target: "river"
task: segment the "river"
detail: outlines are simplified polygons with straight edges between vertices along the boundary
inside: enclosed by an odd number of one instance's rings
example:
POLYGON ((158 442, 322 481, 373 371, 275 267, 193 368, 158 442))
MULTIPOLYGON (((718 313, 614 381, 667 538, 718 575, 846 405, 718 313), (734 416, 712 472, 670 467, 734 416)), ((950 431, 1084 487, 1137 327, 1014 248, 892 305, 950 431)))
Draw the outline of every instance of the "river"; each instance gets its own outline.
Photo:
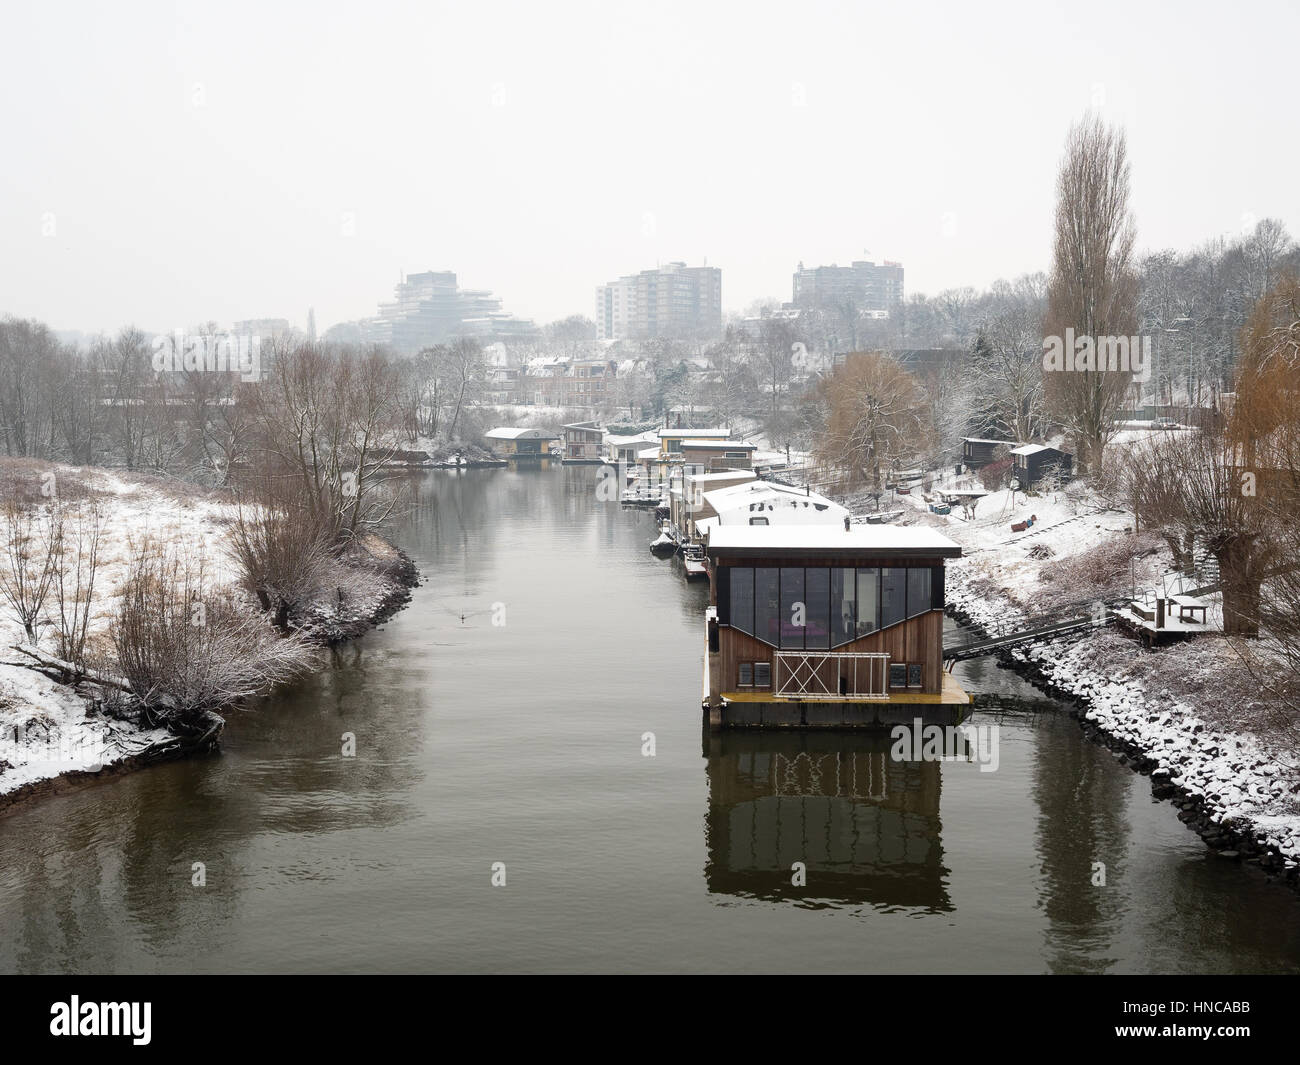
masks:
MULTIPOLYGON (((699 705, 706 588, 683 581, 678 561, 653 559, 651 515, 596 499, 596 467, 422 473, 409 478, 409 505, 394 534, 429 580, 384 628, 336 652, 322 671, 249 711, 231 714, 220 754, 142 771, 23 808, 0 820, 0 972, 367 972, 716 971, 842 972, 1251 972, 1300 970, 1300 899, 1254 870, 1214 856, 1135 773, 1087 739, 1065 711, 978 710, 974 722, 999 725, 998 769, 984 773, 976 762, 894 762, 882 738, 850 733, 705 733, 699 705), (792 863, 805 863, 807 886, 792 886, 792 863)), ((967 690, 1033 696, 1021 680, 984 659, 958 668, 967 690)))

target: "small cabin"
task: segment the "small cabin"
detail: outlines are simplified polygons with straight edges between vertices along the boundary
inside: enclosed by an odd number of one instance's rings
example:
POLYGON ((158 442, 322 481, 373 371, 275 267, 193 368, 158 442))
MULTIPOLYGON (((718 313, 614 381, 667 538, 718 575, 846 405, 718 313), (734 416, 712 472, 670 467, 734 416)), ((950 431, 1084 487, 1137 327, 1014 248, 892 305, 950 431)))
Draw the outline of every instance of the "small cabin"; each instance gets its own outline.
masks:
POLYGON ((606 461, 615 464, 623 464, 630 468, 634 467, 638 464, 640 452, 653 448, 657 450, 657 435, 653 431, 639 434, 626 436, 610 436, 606 438, 606 461))
POLYGON ((909 713, 921 706, 964 707, 970 699, 943 670, 944 564, 962 553, 960 546, 928 527, 840 526, 716 526, 707 530, 706 553, 710 566, 711 606, 707 621, 706 702, 711 727, 876 725, 911 718, 906 714, 881 714, 881 709, 906 704, 909 713))
POLYGON ((1019 482, 1021 489, 1028 488, 1052 474, 1056 474, 1062 481, 1071 478, 1073 457, 1070 453, 1044 445, 1030 444, 1012 449, 1011 454, 1014 466, 1013 475, 1019 482))
POLYGON ((549 455, 550 443, 558 439, 556 435, 545 430, 513 427, 499 427, 488 430, 484 435, 488 446, 496 456, 501 458, 540 457, 549 455))
POLYGON ((988 438, 964 438, 962 442, 962 464, 971 469, 979 469, 994 462, 997 456, 996 452, 999 447, 1011 448, 1016 446, 1017 441, 986 439, 988 438))
POLYGON ((606 432, 597 422, 583 422, 563 426, 564 464, 589 464, 602 462, 606 432))

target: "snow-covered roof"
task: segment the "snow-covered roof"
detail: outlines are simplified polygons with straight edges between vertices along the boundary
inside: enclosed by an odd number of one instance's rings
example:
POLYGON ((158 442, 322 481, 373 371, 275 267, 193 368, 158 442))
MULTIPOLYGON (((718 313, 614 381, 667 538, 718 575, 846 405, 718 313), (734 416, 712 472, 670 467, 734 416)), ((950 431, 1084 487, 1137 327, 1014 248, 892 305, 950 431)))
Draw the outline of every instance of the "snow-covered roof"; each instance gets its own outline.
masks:
POLYGON ((713 490, 705 494, 705 498, 717 509, 719 503, 730 505, 735 499, 747 502, 760 496, 778 498, 786 497, 826 506, 840 507, 825 496, 802 489, 771 481, 752 480, 743 483, 713 490))
POLYGON ((704 500, 721 518, 721 524, 748 523, 750 516, 760 514, 769 518, 769 523, 792 524, 841 524, 850 511, 842 506, 820 495, 768 482, 755 481, 720 489, 705 493, 704 500))
POLYGON ((747 482, 757 481, 757 475, 750 471, 732 471, 718 471, 700 474, 687 474, 686 478, 694 485, 711 483, 724 480, 736 481, 737 477, 747 482))
POLYGON ((726 438, 730 436, 731 430, 723 428, 713 429, 687 428, 679 428, 675 429, 658 429, 658 435, 659 439, 671 438, 675 439, 726 438))
POLYGON ((488 430, 484 434, 485 438, 500 440, 537 439, 553 440, 557 438, 555 434, 539 429, 512 427, 499 427, 488 430))
POLYGON ((983 438, 968 437, 963 439, 963 443, 989 444, 994 445, 1011 444, 1016 442, 1011 440, 998 440, 983 438))
POLYGON ((604 434, 608 431, 598 425, 588 423, 575 423, 562 426, 566 429, 585 430, 604 434))
POLYGON ((744 450, 753 451, 757 450, 757 445, 738 441, 711 439, 683 439, 682 444, 683 449, 708 450, 744 450))
POLYGON ((1012 449, 1010 453, 1014 455, 1021 455, 1026 456, 1036 454, 1043 451, 1052 450, 1045 445, 1029 444, 1012 449))
POLYGON ((961 547, 934 529, 915 526, 855 525, 846 531, 842 525, 807 525, 731 526, 721 525, 709 533, 707 547, 710 556, 722 553, 741 556, 788 555, 811 557, 860 556, 929 557, 961 557, 961 547))
POLYGON ((646 443, 653 443, 656 439, 656 435, 652 432, 646 432, 631 436, 610 436, 607 441, 610 446, 617 447, 631 446, 635 444, 646 443))
POLYGON ((653 447, 650 448, 637 451, 637 457, 640 459, 647 459, 659 456, 661 453, 659 447, 653 447))

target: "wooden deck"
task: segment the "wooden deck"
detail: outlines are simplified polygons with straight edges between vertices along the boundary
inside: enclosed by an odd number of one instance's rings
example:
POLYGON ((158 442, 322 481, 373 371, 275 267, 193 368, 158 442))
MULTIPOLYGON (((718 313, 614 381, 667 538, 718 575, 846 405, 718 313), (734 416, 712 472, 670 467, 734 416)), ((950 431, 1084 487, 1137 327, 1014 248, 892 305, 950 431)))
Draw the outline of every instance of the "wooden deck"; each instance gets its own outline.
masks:
MULTIPOLYGON (((970 704, 972 698, 949 674, 944 673, 941 693, 926 693, 915 691, 898 691, 890 693, 888 697, 855 700, 850 698, 818 698, 806 695, 794 696, 780 696, 766 690, 736 691, 725 691, 720 694, 725 702, 746 703, 820 703, 839 705, 929 705, 962 706, 970 704)), ((707 698, 707 676, 705 685, 707 698)))

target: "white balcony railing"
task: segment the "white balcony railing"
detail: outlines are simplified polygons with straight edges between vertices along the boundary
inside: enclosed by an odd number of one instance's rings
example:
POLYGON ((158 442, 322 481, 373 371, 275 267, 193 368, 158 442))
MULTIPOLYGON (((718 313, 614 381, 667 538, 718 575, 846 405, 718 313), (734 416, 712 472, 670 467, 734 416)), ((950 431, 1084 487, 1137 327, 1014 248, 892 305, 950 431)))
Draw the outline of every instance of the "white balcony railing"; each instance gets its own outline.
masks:
POLYGON ((776 651, 774 664, 773 693, 779 696, 813 698, 820 700, 839 700, 888 699, 889 653, 844 653, 809 651, 776 651))

